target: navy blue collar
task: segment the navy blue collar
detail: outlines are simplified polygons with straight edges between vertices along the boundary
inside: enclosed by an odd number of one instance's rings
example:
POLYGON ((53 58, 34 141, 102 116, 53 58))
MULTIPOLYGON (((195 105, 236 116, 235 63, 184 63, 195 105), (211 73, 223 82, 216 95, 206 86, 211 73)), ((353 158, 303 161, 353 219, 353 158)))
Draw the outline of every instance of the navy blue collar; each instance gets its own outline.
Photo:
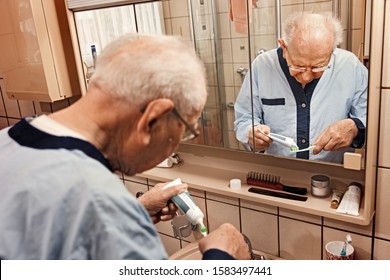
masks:
POLYGON ((305 85, 305 88, 302 88, 302 86, 294 77, 290 75, 289 66, 288 68, 287 62, 283 57, 283 51, 281 47, 280 46, 277 50, 279 62, 282 69, 286 77, 291 89, 295 97, 297 94, 301 94, 310 95, 310 98, 316 86, 320 79, 321 78, 315 79, 314 79, 309 83, 305 85))
POLYGON ((22 119, 22 120, 9 129, 8 133, 10 137, 21 145, 27 147, 38 149, 56 149, 79 150, 88 156, 100 162, 111 171, 113 171, 108 161, 98 149, 90 143, 86 141, 73 137, 57 136, 49 134, 38 129, 31 125, 26 119, 22 119))

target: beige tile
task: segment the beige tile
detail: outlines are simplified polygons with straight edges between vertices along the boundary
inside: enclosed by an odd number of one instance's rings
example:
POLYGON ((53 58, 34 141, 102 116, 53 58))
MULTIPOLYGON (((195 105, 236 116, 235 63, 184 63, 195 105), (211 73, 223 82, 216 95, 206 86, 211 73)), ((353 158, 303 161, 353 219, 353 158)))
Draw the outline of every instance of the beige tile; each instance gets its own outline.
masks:
POLYGON ((187 1, 177 0, 171 0, 170 3, 170 14, 172 18, 177 17, 189 16, 188 2, 187 1))
POLYGON ((234 65, 233 63, 234 73, 233 72, 234 80, 234 86, 237 87, 241 87, 243 80, 244 77, 239 73, 237 73, 237 71, 238 69, 243 67, 243 68, 247 69, 247 71, 246 75, 248 75, 249 63, 235 63, 234 65))
POLYGON ((137 176, 129 176, 124 174, 124 180, 126 180, 136 182, 138 183, 147 185, 147 179, 143 177, 137 176))
MULTIPOLYGON (((0 116, 1 116, 5 117, 6 115, 5 107, 4 102, 2 96, 3 94, 2 93, 1 83, 0 85, 0 116)), ((0 78, 0 84, 2 81, 0 78)))
POLYGON ((230 204, 238 206, 239 205, 239 201, 238 198, 236 198, 219 194, 208 192, 206 192, 206 198, 209 200, 214 200, 220 202, 227 203, 225 204, 230 204))
POLYGON ((209 231, 213 231, 214 230, 224 223, 230 223, 240 230, 240 223, 239 210, 238 206, 235 206, 215 201, 207 200, 207 207, 209 231))
MULTIPOLYGON (((267 7, 263 8, 255 9, 253 15, 253 23, 251 31, 251 34, 256 35, 263 35, 276 34, 276 22, 275 7, 267 7)), ((276 37, 273 39, 276 40, 276 37)))
POLYGON ((232 39, 232 47, 233 61, 234 63, 238 63, 249 64, 249 50, 248 39, 246 38, 234 38, 236 39, 232 39))
POLYGON ((10 126, 14 125, 20 121, 20 119, 8 118, 8 121, 10 126))
POLYGON ((236 73, 234 69, 233 68, 233 64, 229 63, 224 63, 222 67, 223 67, 223 72, 224 82, 223 86, 234 86, 234 81, 235 77, 234 76, 236 73))
POLYGON ((0 80, 0 83, 2 83, 3 98, 4 102, 5 110, 7 114, 8 117, 17 118, 21 118, 21 117, 18 104, 16 100, 13 100, 9 99, 7 93, 6 95, 6 90, 3 83, 3 80, 0 80))
POLYGON ((379 139, 379 143, 378 150, 379 148, 378 159, 378 165, 382 167, 390 168, 390 145, 388 144, 390 137, 390 119, 387 114, 390 110, 390 89, 382 89, 381 96, 381 105, 380 126, 379 139))
POLYGON ((192 35, 190 22, 188 17, 182 17, 178 18, 172 18, 172 35, 178 36, 184 38, 182 39, 187 40, 191 41, 192 39, 192 35))
POLYGON ((378 168, 377 188, 376 203, 375 229, 375 236, 380 238, 384 238, 390 240, 390 218, 389 220, 390 206, 389 202, 390 194, 389 182, 390 178, 390 169, 378 168))
POLYGON ((363 27, 363 6, 365 1, 363 0, 355 0, 351 2, 351 28, 354 29, 362 29, 363 27))
POLYGON ((306 260, 316 260, 321 259, 321 227, 316 225, 311 224, 290 219, 281 217, 279 218, 280 238, 280 257, 285 259, 306 260))
POLYGON ((18 100, 20 110, 21 114, 21 118, 22 117, 34 116, 35 114, 34 106, 32 101, 22 100, 18 100))
POLYGON ((134 195, 135 197, 138 192, 142 192, 144 193, 148 191, 148 189, 147 185, 141 184, 134 182, 125 180, 124 183, 128 191, 134 195))
POLYGON ((225 13, 229 12, 229 0, 217 0, 215 1, 216 3, 216 9, 217 13, 225 13))
POLYGON ((324 218, 324 226, 330 227, 341 230, 354 232, 359 234, 366 235, 372 235, 372 224, 365 226, 363 226, 355 224, 348 223, 341 221, 331 219, 327 218, 324 218))
POLYGON ((279 215, 281 216, 288 217, 294 219, 311 223, 319 224, 320 226, 321 222, 321 217, 305 213, 295 211, 287 209, 281 208, 279 210, 279 215))
POLYGON ((170 10, 170 2, 168 1, 162 1, 163 12, 164 18, 169 18, 171 17, 170 10))
POLYGON ((242 232, 250 239, 253 249, 261 251, 270 254, 274 255, 278 255, 278 231, 277 216, 247 209, 241 207, 241 216, 242 232))
POLYGON ((283 19, 287 17, 291 14, 297 12, 303 11, 303 5, 282 5, 281 10, 281 18, 283 19))
POLYGON ((154 225, 159 233, 172 237, 174 237, 174 232, 173 232, 171 220, 169 221, 162 221, 154 225))
POLYGON ((180 240, 174 238, 169 236, 161 235, 160 235, 162 242, 165 248, 168 255, 169 256, 181 249, 180 240))
POLYGON ((232 149, 238 150, 239 148, 239 141, 237 140, 235 135, 236 135, 234 131, 228 131, 228 147, 232 149))
POLYGON ((325 247, 328 242, 337 240, 344 241, 347 234, 351 234, 352 241, 351 245, 353 246, 355 251, 354 256, 356 260, 371 260, 371 238, 369 237, 357 234, 351 232, 338 230, 324 227, 323 232, 323 257, 325 260, 325 247))
POLYGON ((7 118, 5 117, 0 117, 0 130, 9 126, 8 123, 7 118))
POLYGON ((231 39, 231 31, 229 22, 229 18, 228 13, 222 13, 217 15, 219 26, 218 24, 219 30, 219 37, 225 39, 231 39))
POLYGON ((374 242, 374 248, 373 259, 376 260, 390 260, 390 241, 386 240, 376 239, 375 237, 374 242))
POLYGON ((314 3, 304 4, 304 10, 307 11, 320 12, 324 12, 329 11, 327 12, 332 12, 332 2, 330 1, 328 2, 324 2, 314 3))
POLYGON ((172 22, 172 20, 170 19, 164 19, 165 29, 165 34, 169 35, 173 35, 172 22))
POLYGON ((232 51, 231 40, 229 39, 223 39, 222 38, 221 43, 222 59, 223 63, 232 63, 233 61, 232 51))
MULTIPOLYGON (((385 18, 384 44, 383 61, 390 61, 390 16, 388 16, 390 13, 390 2, 386 0, 386 20, 385 18)), ((382 86, 385 87, 390 87, 390 64, 388 63, 384 63, 383 65, 382 82, 382 86)))
POLYGON ((243 200, 240 201, 240 206, 251 210, 255 210, 271 214, 277 215, 277 207, 270 205, 268 205, 251 201, 243 200))

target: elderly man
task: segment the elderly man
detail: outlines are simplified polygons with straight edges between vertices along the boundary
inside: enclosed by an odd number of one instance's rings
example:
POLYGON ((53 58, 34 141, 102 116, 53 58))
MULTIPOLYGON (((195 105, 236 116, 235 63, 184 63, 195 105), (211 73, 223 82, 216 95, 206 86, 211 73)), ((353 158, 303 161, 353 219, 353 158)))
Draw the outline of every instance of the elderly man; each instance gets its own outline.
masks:
MULTIPOLYGON (((204 69, 194 50, 177 38, 165 36, 132 36, 123 37, 111 43, 101 52, 86 95, 70 107, 47 116, 23 119, 14 126, 0 131, 0 257, 7 259, 167 259, 167 254, 152 222, 171 219, 177 209, 169 201, 171 197, 186 190, 186 183, 165 190, 160 183, 137 200, 126 189, 113 171, 120 171, 130 175, 150 169, 167 157, 177 148, 181 140, 196 137, 198 133, 196 124, 207 98, 204 69)), ((199 242, 199 247, 205 258, 230 259, 249 259, 248 248, 241 233, 230 224, 224 224, 199 242)))
POLYGON ((340 22, 329 14, 317 14, 304 12, 291 15, 284 23, 284 35, 279 41, 280 47, 266 52, 260 55, 253 61, 251 75, 246 76, 235 105, 236 120, 234 124, 237 138, 249 149, 270 154, 341 163, 343 159, 343 153, 364 146, 366 117, 368 72, 366 68, 353 53, 336 47, 341 43, 342 30, 340 22), (309 149, 309 151, 294 153, 281 144, 274 141, 267 136, 271 132, 292 138, 300 149, 309 149), (253 116, 254 127, 252 123, 253 116))

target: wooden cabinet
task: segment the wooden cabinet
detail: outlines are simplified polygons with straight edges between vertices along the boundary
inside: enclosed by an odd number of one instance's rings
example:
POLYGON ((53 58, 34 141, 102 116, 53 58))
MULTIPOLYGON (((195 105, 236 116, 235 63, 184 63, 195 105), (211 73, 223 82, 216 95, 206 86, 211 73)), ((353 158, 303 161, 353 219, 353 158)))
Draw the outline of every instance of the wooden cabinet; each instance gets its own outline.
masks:
POLYGON ((81 94, 77 73, 73 47, 72 46, 64 1, 42 0, 0 0, 0 71, 3 75, 6 92, 9 98, 16 99, 33 100, 47 102, 52 102, 81 94))

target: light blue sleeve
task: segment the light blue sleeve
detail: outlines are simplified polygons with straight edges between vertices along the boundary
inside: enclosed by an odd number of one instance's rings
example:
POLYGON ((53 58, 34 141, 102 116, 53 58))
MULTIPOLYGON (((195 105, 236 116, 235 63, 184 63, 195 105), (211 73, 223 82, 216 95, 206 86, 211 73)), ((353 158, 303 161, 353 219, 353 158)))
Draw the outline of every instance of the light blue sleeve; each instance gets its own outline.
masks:
MULTIPOLYGON (((253 125, 255 126, 262 123, 260 116, 262 116, 259 102, 252 102, 252 100, 258 100, 258 98, 252 98, 251 91, 251 76, 256 78, 258 74, 256 63, 259 57, 254 60, 252 64, 251 74, 248 72, 245 77, 237 98, 235 104, 235 114, 234 129, 236 133, 236 138, 249 150, 250 148, 248 142, 248 134, 253 125), (252 110, 256 111, 252 114, 252 110)), ((252 91, 254 94, 258 93, 258 79, 253 78, 252 88, 253 86, 252 91)))

